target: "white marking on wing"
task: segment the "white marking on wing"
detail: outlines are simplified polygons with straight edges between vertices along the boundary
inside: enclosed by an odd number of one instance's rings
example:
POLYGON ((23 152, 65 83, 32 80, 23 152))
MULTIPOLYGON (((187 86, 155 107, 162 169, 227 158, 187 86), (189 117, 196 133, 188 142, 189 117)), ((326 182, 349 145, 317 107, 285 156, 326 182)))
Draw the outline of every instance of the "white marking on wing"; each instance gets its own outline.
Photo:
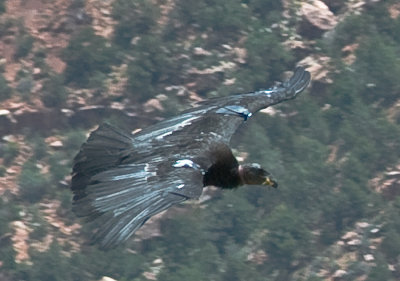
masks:
POLYGON ((181 160, 177 160, 173 166, 176 167, 194 167, 192 166, 197 165, 191 160, 187 159, 183 159, 181 160))
POLYGON ((174 132, 179 130, 186 126, 190 125, 193 121, 202 117, 206 113, 216 107, 214 106, 203 109, 191 112, 160 122, 154 126, 159 127, 159 129, 155 129, 149 132, 142 135, 137 136, 134 140, 140 141, 144 141, 155 138, 159 140, 173 133, 174 132))
POLYGON ((180 168, 191 168, 197 170, 201 170, 202 174, 204 172, 200 165, 196 163, 191 160, 187 159, 179 159, 181 160, 177 160, 173 165, 173 167, 180 168))
POLYGON ((197 119, 201 117, 199 116, 194 116, 183 121, 170 127, 168 127, 164 129, 161 130, 164 131, 168 131, 158 136, 157 135, 156 139, 159 140, 163 139, 165 136, 171 135, 174 132, 179 130, 188 125, 192 124, 191 120, 192 121, 197 119))
POLYGON ((117 176, 113 176, 111 179, 112 181, 116 181, 121 180, 132 178, 141 178, 146 177, 147 173, 148 175, 149 173, 145 171, 142 171, 138 172, 127 174, 117 176))

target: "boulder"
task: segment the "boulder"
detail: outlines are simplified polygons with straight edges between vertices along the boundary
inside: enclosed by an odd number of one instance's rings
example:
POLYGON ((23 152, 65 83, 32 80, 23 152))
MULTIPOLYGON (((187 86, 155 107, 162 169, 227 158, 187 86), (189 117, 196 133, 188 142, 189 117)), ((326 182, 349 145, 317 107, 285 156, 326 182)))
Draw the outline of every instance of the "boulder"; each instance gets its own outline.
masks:
POLYGON ((323 1, 315 0, 311 2, 304 2, 301 7, 301 13, 303 20, 300 26, 299 33, 303 36, 307 38, 317 38, 321 37, 324 32, 331 30, 337 25, 338 21, 336 17, 326 4, 323 1))

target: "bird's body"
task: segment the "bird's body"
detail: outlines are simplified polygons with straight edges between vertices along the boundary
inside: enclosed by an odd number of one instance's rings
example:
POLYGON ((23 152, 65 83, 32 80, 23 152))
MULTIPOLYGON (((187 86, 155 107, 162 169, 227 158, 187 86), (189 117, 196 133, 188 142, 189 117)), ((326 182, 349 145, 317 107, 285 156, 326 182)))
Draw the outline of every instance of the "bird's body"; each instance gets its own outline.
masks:
POLYGON ((276 182, 272 180, 269 174, 257 164, 239 165, 228 145, 237 127, 259 110, 286 100, 295 98, 297 94, 306 88, 310 80, 310 74, 302 68, 298 68, 291 79, 277 87, 267 90, 210 100, 202 103, 198 106, 179 115, 146 128, 133 135, 125 133, 107 124, 101 126, 92 133, 74 160, 72 183, 71 188, 74 193, 74 210, 77 215, 101 222, 95 237, 105 249, 127 240, 147 219, 177 203, 200 196, 204 186, 213 185, 223 188, 234 188, 244 184, 262 184, 276 186, 276 182))

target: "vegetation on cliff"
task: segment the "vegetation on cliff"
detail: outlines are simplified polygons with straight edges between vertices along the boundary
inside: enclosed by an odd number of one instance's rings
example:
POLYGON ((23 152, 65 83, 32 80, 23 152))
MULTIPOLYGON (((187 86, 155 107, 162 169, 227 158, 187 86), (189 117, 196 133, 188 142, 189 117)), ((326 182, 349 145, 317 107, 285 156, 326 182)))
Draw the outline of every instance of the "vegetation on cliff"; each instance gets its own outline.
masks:
MULTIPOLYGON (((333 29, 321 31, 320 37, 310 36, 301 9, 301 1, 209 0, 144 1, 140 0, 90 1, 57 1, 53 4, 60 8, 55 19, 49 14, 43 27, 35 29, 35 21, 30 27, 17 18, 25 9, 17 9, 7 1, 0 1, 0 47, 13 47, 0 63, 0 124, 12 124, 14 132, 0 141, 0 280, 99 280, 103 275, 119 280, 327 280, 334 277, 343 280, 398 280, 400 275, 400 198, 400 143, 400 62, 400 6, 393 0, 352 6, 352 1, 319 1, 342 19, 333 29), (273 173, 280 183, 279 190, 267 190, 261 187, 245 188, 215 194, 206 202, 178 207, 161 219, 156 229, 163 234, 146 239, 134 239, 118 249, 103 252, 85 242, 89 231, 81 228, 70 210, 69 176, 72 159, 89 129, 85 120, 68 121, 45 132, 37 131, 30 125, 35 119, 19 117, 20 112, 55 111, 72 116, 79 106, 102 105, 135 109, 136 116, 146 116, 150 120, 173 115, 195 100, 258 89, 282 79, 282 72, 293 69, 299 61, 314 73, 313 86, 298 99, 278 106, 267 114, 260 114, 242 128, 233 141, 238 154, 259 163, 273 173), (111 34, 103 35, 98 25, 106 20, 114 23, 111 34), (23 129, 15 125, 15 120, 29 124, 23 129), (45 40, 49 34, 59 39, 56 43, 45 40)), ((98 123, 108 119, 124 128, 133 130, 148 125, 120 121, 119 116, 105 116, 101 114, 87 115, 98 123)), ((46 125, 52 120, 39 120, 46 125)))

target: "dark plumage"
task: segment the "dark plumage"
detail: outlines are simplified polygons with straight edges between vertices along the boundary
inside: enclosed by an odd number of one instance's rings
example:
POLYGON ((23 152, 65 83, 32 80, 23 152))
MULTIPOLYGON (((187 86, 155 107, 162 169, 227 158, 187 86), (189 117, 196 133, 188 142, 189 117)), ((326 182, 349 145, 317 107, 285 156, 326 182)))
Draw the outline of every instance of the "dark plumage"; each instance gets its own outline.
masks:
POLYGON ((105 123, 92 133, 74 160, 71 188, 74 194, 73 210, 79 216, 98 221, 99 227, 93 239, 100 242, 102 248, 109 248, 126 240, 152 216, 180 202, 200 196, 204 186, 212 185, 222 188, 234 188, 246 184, 277 186, 271 175, 257 164, 249 164, 239 165, 228 145, 231 137, 239 126, 260 109, 294 98, 308 86, 310 79, 310 74, 302 68, 297 68, 293 76, 286 82, 267 90, 209 100, 177 116, 148 127, 133 135, 125 133, 105 123))

